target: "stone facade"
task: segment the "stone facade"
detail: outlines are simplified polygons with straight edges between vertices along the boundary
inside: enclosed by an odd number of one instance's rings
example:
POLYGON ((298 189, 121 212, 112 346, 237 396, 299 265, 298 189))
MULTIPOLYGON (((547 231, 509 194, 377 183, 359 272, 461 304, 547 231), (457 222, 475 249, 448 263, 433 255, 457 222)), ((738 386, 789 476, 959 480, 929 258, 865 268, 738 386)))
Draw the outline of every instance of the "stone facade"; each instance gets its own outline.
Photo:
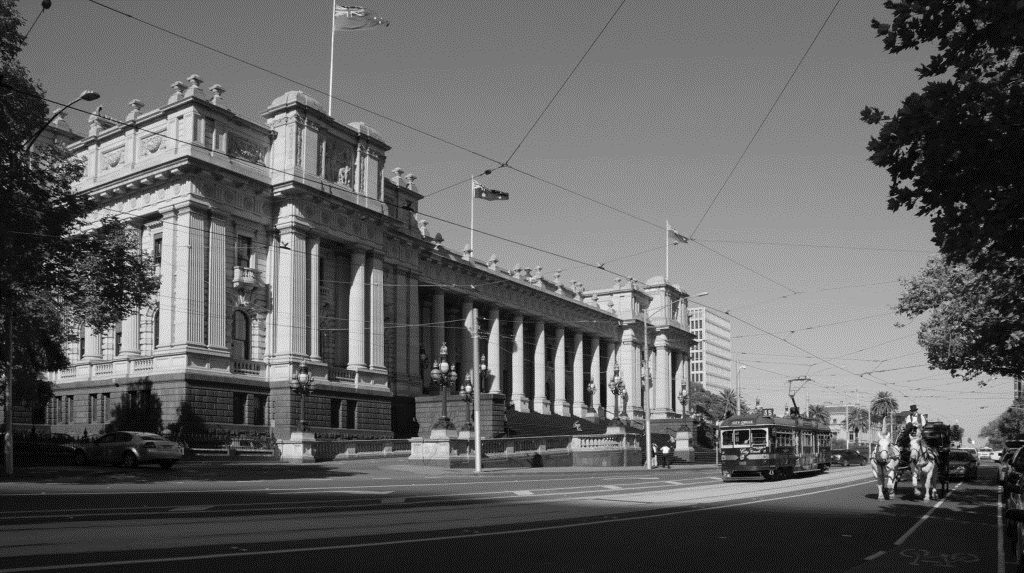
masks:
MULTIPOLYGON (((57 394, 46 415, 54 430, 101 427, 103 421, 85 415, 118 402, 126 387, 146 380, 161 403, 164 426, 177 422, 184 407, 208 424, 231 428, 261 427, 283 438, 298 426, 301 408, 310 431, 326 436, 383 437, 412 433, 415 398, 437 393, 428 375, 443 343, 461 373, 468 371, 475 344, 489 367, 481 382, 483 391, 516 409, 568 415, 614 415, 608 381, 617 367, 628 388, 621 409, 628 418, 643 415, 641 397, 649 393, 652 416, 667 419, 683 414, 677 398, 688 377, 687 293, 657 277, 645 283, 617 280, 611 288, 592 290, 536 268, 502 267, 495 255, 485 262, 449 249, 419 213, 415 176, 396 168, 385 178, 386 145, 380 134, 362 123, 341 124, 328 116, 318 102, 298 91, 275 98, 257 123, 226 108, 223 88, 204 89, 195 75, 186 83, 177 82, 166 104, 146 113, 137 99, 123 122, 93 114, 88 135, 68 146, 87 166, 77 190, 91 195, 100 207, 94 217, 115 213, 134 224, 142 245, 156 259, 162 284, 155 303, 107 332, 82 332, 67 347, 73 367, 51 374, 57 394), (313 391, 303 401, 288 385, 304 362, 313 376, 313 391), (646 339, 652 384, 646 389, 640 379, 646 339)), ((418 417, 421 428, 434 421, 418 417)))

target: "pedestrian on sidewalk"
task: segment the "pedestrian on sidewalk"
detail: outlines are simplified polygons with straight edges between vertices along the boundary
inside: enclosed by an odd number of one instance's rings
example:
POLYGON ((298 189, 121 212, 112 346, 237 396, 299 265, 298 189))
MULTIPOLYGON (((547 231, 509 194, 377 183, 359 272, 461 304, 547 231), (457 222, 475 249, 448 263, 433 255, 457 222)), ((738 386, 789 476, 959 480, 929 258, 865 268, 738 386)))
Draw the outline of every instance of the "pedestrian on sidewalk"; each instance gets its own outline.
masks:
POLYGON ((661 456, 662 460, 661 462, 666 469, 671 469, 671 448, 667 443, 661 447, 661 456))

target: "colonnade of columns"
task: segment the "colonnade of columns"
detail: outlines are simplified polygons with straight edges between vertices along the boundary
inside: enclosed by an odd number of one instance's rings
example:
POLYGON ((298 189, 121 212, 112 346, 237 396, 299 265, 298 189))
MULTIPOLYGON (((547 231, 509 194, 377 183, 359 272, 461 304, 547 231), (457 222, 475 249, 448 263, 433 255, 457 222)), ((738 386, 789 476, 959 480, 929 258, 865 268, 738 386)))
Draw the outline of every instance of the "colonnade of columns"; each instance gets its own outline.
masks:
MULTIPOLYGON (((480 381, 484 393, 509 392, 508 401, 516 411, 581 416, 591 414, 604 404, 607 417, 612 418, 615 400, 608 383, 613 377, 617 364, 628 393, 618 401, 620 410, 631 416, 642 411, 640 372, 643 341, 627 329, 619 340, 604 338, 598 335, 526 315, 513 309, 506 310, 490 305, 479 305, 477 313, 488 318, 480 334, 480 352, 486 357, 487 375, 480 381), (531 366, 532 376, 526 376, 531 366), (503 380, 509 374, 512 380, 503 380)), ((441 343, 447 343, 450 362, 461 361, 460 382, 471 363, 463 357, 472 357, 472 312, 475 302, 459 297, 458 308, 463 328, 454 333, 450 328, 445 310, 450 298, 442 289, 432 289, 427 298, 432 314, 425 338, 432 347, 427 353, 429 359, 436 360, 441 343)), ((675 398, 686 385, 688 353, 670 347, 666 335, 655 338, 651 356, 653 384, 650 407, 654 418, 683 413, 675 398)))

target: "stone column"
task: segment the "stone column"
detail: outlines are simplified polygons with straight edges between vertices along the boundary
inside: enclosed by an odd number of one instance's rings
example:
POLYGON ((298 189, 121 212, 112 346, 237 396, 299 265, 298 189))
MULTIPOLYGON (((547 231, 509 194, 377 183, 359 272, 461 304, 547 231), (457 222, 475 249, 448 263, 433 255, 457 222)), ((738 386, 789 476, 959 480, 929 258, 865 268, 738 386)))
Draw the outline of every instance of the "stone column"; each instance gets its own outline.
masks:
POLYGON ((440 288, 435 288, 433 294, 433 301, 432 306, 433 316, 434 348, 428 349, 427 354, 432 361, 440 361, 440 348, 446 341, 445 306, 445 294, 440 288))
POLYGON ((500 310, 496 307, 492 307, 489 312, 489 323, 490 329, 488 334, 487 357, 487 361, 489 384, 486 388, 485 392, 492 393, 498 393, 502 391, 502 373, 500 329, 500 310))
POLYGON ((584 376, 584 340, 582 332, 575 331, 573 341, 573 366, 572 370, 573 374, 573 413, 578 416, 585 416, 588 412, 588 408, 585 401, 584 376))
POLYGON ((676 364, 675 372, 677 395, 672 398, 678 401, 678 392, 685 392, 687 395, 687 404, 678 410, 681 413, 687 415, 692 412, 692 408, 689 404, 691 388, 689 382, 690 375, 689 372, 689 354, 686 350, 678 352, 679 358, 676 364))
POLYGON ((414 393, 419 393, 424 383, 424 378, 427 377, 430 365, 424 365, 420 363, 419 354, 421 347, 426 352, 421 339, 421 325, 418 279, 410 272, 408 279, 407 299, 409 328, 408 329, 408 341, 409 371, 416 374, 418 382, 414 393))
POLYGON ((366 369, 367 365, 365 354, 365 299, 366 253, 362 250, 354 250, 351 255, 351 272, 352 282, 349 291, 348 341, 349 353, 349 359, 348 370, 366 369))
POLYGON ((102 339, 103 333, 99 331, 95 331, 88 327, 85 327, 85 352, 83 356, 84 361, 102 360, 102 339))
MULTIPOLYGON (((622 334, 622 338, 619 348, 618 357, 620 374, 622 378, 627 396, 629 408, 625 417, 633 417, 629 413, 642 408, 641 395, 640 368, 639 357, 642 350, 637 348, 633 332, 626 329, 622 334)), ((620 395, 620 408, 622 408, 623 399, 620 395)))
POLYGON ((321 241, 319 237, 310 236, 309 241, 309 307, 309 355, 311 359, 317 361, 321 361, 320 336, 321 329, 320 308, 320 265, 321 241))
MULTIPOLYGON (((613 381, 615 365, 617 364, 617 352, 615 340, 610 340, 606 342, 606 357, 605 370, 606 374, 605 397, 607 407, 606 410, 606 418, 610 419, 614 417, 616 413, 614 410, 616 398, 610 389, 613 381)), ((619 405, 621 408, 621 400, 619 405)))
POLYGON ((208 264, 209 288, 209 314, 207 338, 209 348, 227 353, 227 335, 230 318, 227 311, 227 273, 229 268, 226 264, 226 226, 225 221, 222 217, 213 215, 210 219, 209 238, 209 259, 208 264))
POLYGON ((516 411, 525 412, 530 411, 530 404, 525 392, 525 352, 524 345, 525 339, 524 330, 525 330, 523 314, 516 313, 513 317, 513 330, 514 344, 512 352, 512 390, 511 401, 516 411))
POLYGON ((175 333, 174 345, 184 344, 198 346, 205 346, 204 318, 207 312, 204 297, 205 280, 207 268, 204 245, 204 237, 207 233, 205 215, 191 206, 185 206, 178 211, 175 249, 172 256, 176 257, 175 290, 174 296, 177 300, 174 317, 170 317, 174 324, 175 333))
POLYGON ((140 355, 140 316, 138 312, 134 312, 123 320, 121 329, 122 335, 121 354, 128 356, 140 355))
POLYGON ((399 386, 402 390, 401 394, 407 394, 406 389, 411 378, 410 373, 416 371, 411 368, 410 356, 418 352, 411 349, 408 343, 409 332, 414 328, 413 323, 408 318, 409 305, 407 276, 405 272, 396 268, 393 275, 396 284, 389 288, 394 288, 396 302, 395 307, 394 325, 395 335, 395 360, 396 370, 395 375, 399 386))
POLYGON ((673 400, 672 395, 672 388, 671 355, 668 348, 668 340, 666 334, 658 334, 655 339, 655 352, 656 352, 653 394, 654 402, 652 409, 652 417, 668 417, 668 413, 672 411, 673 400))
POLYGON ((601 358, 600 339, 595 336, 591 336, 591 342, 592 354, 590 364, 590 376, 595 390, 590 395, 589 406, 595 413, 601 402, 600 394, 602 390, 601 377, 601 358))
POLYGON ((565 331, 563 326, 556 326, 555 331, 554 381, 554 400, 552 404, 552 409, 553 413, 564 416, 570 415, 571 411, 568 403, 566 399, 566 389, 567 385, 566 374, 566 350, 565 331))
POLYGON ((370 279, 370 368, 382 370, 386 369, 384 355, 384 279, 383 258, 375 255, 372 259, 372 267, 370 279))
POLYGON ((175 265, 177 261, 175 254, 178 234, 176 213, 171 207, 161 211, 162 218, 160 230, 161 238, 161 262, 159 272, 161 279, 158 304, 159 323, 155 327, 159 330, 153 334, 159 342, 159 347, 165 347, 174 344, 175 302, 175 265))
POLYGON ((276 354, 300 357, 307 356, 307 315, 306 244, 307 240, 305 234, 295 227, 288 227, 280 231, 281 243, 288 245, 288 249, 282 249, 278 273, 278 294, 275 305, 278 331, 276 354))
POLYGON ((536 344, 534 352, 534 372, 533 389, 534 393, 533 404, 533 410, 540 413, 550 413, 548 409, 548 401, 546 397, 546 372, 545 323, 541 320, 535 321, 535 338, 536 344))

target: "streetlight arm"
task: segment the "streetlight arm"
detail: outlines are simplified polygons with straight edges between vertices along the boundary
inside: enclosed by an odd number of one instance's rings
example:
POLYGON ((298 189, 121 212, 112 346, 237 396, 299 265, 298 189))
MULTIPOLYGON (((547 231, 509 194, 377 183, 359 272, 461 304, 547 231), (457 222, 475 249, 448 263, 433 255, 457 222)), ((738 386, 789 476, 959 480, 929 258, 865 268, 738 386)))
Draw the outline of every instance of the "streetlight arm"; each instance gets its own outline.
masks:
POLYGON ((62 113, 80 101, 94 101, 100 97, 98 93, 90 90, 85 91, 74 100, 64 106, 56 112, 41 126, 38 129, 28 141, 24 147, 24 151, 29 151, 34 143, 48 126, 62 113))

